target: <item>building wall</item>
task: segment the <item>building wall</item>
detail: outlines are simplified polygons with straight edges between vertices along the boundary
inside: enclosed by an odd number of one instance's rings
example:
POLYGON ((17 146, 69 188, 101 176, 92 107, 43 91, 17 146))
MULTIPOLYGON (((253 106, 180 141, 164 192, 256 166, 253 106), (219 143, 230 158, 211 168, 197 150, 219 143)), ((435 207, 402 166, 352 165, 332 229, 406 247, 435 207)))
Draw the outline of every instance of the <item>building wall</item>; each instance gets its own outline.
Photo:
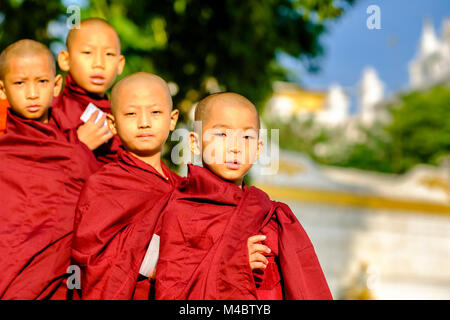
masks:
POLYGON ((347 299, 356 297, 350 295, 350 289, 366 287, 373 299, 450 299, 450 215, 424 212, 353 206, 336 205, 324 203, 310 203, 293 200, 279 199, 289 205, 305 229, 313 243, 333 295, 335 299, 347 299), (362 271, 364 264, 368 269, 362 271))

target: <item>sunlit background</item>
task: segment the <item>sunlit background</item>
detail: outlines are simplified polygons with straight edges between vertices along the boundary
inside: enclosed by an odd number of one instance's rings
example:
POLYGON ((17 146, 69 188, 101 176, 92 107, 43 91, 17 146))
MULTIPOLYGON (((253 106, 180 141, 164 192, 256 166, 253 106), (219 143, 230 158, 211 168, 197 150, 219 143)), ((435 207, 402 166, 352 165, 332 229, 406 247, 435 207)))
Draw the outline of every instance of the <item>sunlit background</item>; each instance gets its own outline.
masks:
POLYGON ((446 0, 423 1, 419 0, 315 0, 237 1, 230 0, 118 1, 59 1, 3 0, 0 5, 0 49, 26 36, 46 43, 56 55, 65 45, 64 40, 69 30, 68 21, 78 7, 82 19, 95 16, 107 19, 118 31, 127 61, 123 76, 138 71, 156 72, 169 82, 175 104, 183 112, 180 127, 189 126, 195 104, 207 94, 227 90, 239 92, 252 100, 260 111, 265 129, 277 129, 278 139, 272 140, 272 152, 278 149, 274 174, 261 174, 262 164, 257 164, 251 174, 251 182, 267 191, 272 198, 288 203, 297 216, 312 240, 335 299, 450 299, 450 2, 446 0), (368 10, 374 4, 377 10, 368 10))

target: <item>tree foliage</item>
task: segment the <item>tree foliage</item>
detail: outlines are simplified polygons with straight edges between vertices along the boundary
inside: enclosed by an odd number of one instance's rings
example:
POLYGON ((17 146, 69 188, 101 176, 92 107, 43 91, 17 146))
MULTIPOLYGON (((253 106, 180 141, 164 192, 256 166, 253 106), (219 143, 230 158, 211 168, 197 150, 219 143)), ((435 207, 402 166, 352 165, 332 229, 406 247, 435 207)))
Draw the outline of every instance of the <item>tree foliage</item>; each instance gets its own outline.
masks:
POLYGON ((392 157, 392 161, 395 165, 392 171, 399 172, 404 172, 419 163, 437 164, 442 157, 450 155, 450 87, 438 86, 422 92, 412 92, 403 96, 400 104, 392 106, 391 110, 393 119, 391 124, 386 129, 391 139, 392 157))
POLYGON ((151 1, 134 1, 129 0, 113 1, 100 0, 92 1, 88 9, 83 11, 83 18, 97 16, 105 18, 118 30, 127 62, 124 75, 138 71, 156 72, 177 85, 178 91, 174 98, 176 104, 185 115, 194 103, 207 94, 220 90, 229 90, 244 94, 260 108, 272 91, 272 82, 277 79, 285 79, 287 72, 276 61, 277 52, 283 52, 303 60, 310 69, 315 69, 318 65, 317 57, 321 55, 320 35, 324 33, 326 22, 341 15, 344 10, 337 3, 344 7, 352 4, 354 0, 337 1, 333 0, 267 0, 263 1, 251 0, 246 1, 230 0, 203 1, 197 0, 151 1))

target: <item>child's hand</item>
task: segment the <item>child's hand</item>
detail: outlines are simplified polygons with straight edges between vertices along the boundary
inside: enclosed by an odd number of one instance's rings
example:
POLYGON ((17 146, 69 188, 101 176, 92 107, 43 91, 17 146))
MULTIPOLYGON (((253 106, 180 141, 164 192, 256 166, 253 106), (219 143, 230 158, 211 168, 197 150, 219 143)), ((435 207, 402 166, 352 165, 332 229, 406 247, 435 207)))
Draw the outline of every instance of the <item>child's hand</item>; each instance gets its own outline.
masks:
POLYGON ((94 150, 114 136, 109 130, 108 126, 104 125, 106 118, 106 113, 96 123, 95 120, 99 111, 95 111, 91 116, 87 122, 80 126, 77 130, 78 137, 80 141, 84 143, 90 150, 94 150))
POLYGON ((266 239, 266 235, 254 235, 256 236, 249 237, 248 240, 249 260, 250 266, 252 270, 257 269, 263 269, 267 267, 268 261, 262 253, 269 253, 272 251, 268 247, 258 242, 266 239))

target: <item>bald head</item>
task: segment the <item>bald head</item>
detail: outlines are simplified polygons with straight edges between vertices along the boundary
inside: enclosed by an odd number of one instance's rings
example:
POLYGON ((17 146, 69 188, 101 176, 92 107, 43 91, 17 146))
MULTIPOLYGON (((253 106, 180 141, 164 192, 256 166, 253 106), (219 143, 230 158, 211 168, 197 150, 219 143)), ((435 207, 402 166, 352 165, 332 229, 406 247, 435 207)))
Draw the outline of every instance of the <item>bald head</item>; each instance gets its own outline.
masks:
POLYGON ((125 95, 132 93, 134 90, 139 89, 154 88, 157 94, 164 95, 166 96, 170 104, 171 109, 173 106, 169 88, 165 80, 158 76, 154 74, 143 72, 138 72, 125 77, 118 82, 113 88, 111 92, 111 112, 114 116, 120 104, 119 99, 125 95))
POLYGON ((78 34, 81 29, 86 29, 91 28, 94 30, 100 30, 100 28, 105 28, 110 30, 115 34, 119 48, 119 52, 120 50, 120 42, 119 37, 115 29, 106 20, 99 18, 87 18, 89 19, 85 19, 80 22, 80 29, 74 28, 70 30, 66 39, 66 45, 68 50, 70 50, 70 48, 77 37, 78 34))
POLYGON ((43 44, 39 42, 29 39, 24 39, 16 42, 10 45, 5 49, 4 49, 0 55, 0 80, 4 80, 6 74, 7 74, 9 66, 9 59, 17 57, 22 58, 40 55, 45 55, 49 60, 50 65, 54 74, 56 73, 56 67, 54 57, 50 50, 43 44))
POLYGON ((195 121, 202 121, 203 126, 205 126, 209 119, 211 114, 211 111, 215 108, 220 108, 222 112, 226 112, 225 109, 228 106, 233 106, 239 108, 244 108, 254 113, 257 120, 258 129, 260 128, 260 124, 259 115, 257 110, 253 103, 245 97, 239 94, 231 92, 221 92, 219 93, 211 94, 200 101, 197 105, 195 111, 195 121))

